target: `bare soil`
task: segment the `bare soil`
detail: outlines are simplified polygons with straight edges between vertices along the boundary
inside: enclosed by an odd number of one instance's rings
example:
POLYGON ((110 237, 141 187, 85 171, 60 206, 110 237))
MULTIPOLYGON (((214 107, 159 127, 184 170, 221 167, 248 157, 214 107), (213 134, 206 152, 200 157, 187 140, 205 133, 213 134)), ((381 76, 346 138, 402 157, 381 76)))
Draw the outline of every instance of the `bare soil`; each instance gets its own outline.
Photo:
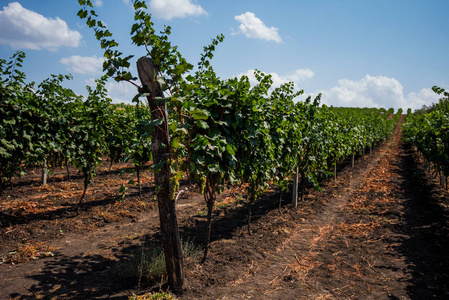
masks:
MULTIPOLYGON (((186 287, 179 299, 449 299, 449 193, 438 185, 414 150, 401 144, 399 129, 394 137, 363 158, 359 158, 354 168, 344 164, 336 180, 322 181, 322 191, 307 190, 305 200, 294 210, 290 204, 291 194, 283 194, 282 207, 278 210, 279 192, 275 189, 266 192, 253 206, 252 235, 248 234, 246 224, 247 204, 242 186, 227 190, 219 197, 215 212, 208 260, 202 265, 198 259, 186 259, 186 287)), ((165 278, 143 279, 123 276, 121 266, 133 250, 158 246, 160 242, 158 214, 151 187, 151 173, 143 173, 144 198, 140 200, 136 187, 131 187, 121 202, 119 188, 135 177, 132 173, 119 174, 127 165, 114 165, 110 172, 106 162, 88 191, 85 205, 78 209, 76 205, 82 192, 82 182, 79 176, 66 180, 65 170, 55 170, 46 187, 40 186, 38 170, 14 183, 14 188, 0 198, 0 257, 4 257, 0 269, 0 299, 126 299, 134 293, 139 294, 149 290, 166 290, 165 278)), ((205 233, 205 207, 203 197, 193 189, 182 194, 177 203, 178 217, 182 238, 202 245, 205 233)))

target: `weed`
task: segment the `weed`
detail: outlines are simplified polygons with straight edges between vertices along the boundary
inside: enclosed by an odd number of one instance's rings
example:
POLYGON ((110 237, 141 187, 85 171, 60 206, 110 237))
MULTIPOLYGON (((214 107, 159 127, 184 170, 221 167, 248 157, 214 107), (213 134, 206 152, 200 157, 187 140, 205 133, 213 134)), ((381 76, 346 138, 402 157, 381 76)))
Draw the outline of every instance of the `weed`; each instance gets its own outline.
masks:
POLYGON ((144 294, 139 296, 135 295, 129 297, 128 300, 177 300, 177 298, 172 294, 165 292, 161 292, 153 292, 144 294))
POLYGON ((201 211, 199 211, 196 216, 206 216, 207 214, 207 212, 203 210, 201 211))
POLYGON ((27 262, 33 259, 36 259, 44 257, 55 256, 52 252, 56 249, 43 243, 36 242, 34 243, 29 243, 19 244, 16 251, 12 251, 5 255, 1 259, 1 263, 9 263, 11 264, 27 262))
POLYGON ((243 205, 245 200, 247 197, 247 195, 239 195, 238 197, 237 195, 234 201, 234 205, 237 207, 239 207, 243 205))
POLYGON ((218 204, 218 202, 216 207, 219 209, 226 209, 227 207, 228 206, 224 203, 220 204, 218 204))
MULTIPOLYGON (((119 264, 116 269, 120 276, 124 278, 141 278, 148 279, 160 277, 166 274, 165 263, 165 256, 162 247, 141 247, 133 250, 127 260, 119 264)), ((195 259, 201 251, 201 249, 191 241, 182 241, 182 249, 185 259, 195 259)))
POLYGON ((194 243, 193 241, 188 240, 186 241, 181 241, 182 244, 181 245, 184 256, 186 259, 190 259, 194 260, 195 259, 199 256, 202 251, 199 246, 194 243))

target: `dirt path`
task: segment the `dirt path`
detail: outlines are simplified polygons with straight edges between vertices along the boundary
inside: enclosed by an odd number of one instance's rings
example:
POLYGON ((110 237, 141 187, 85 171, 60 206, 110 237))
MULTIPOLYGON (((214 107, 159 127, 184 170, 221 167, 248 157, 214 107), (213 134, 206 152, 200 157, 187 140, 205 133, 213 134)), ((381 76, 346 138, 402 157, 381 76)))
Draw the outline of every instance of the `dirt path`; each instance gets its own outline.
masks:
POLYGON ((281 244, 276 251, 274 263, 271 257, 268 260, 256 262, 251 271, 232 283, 233 289, 232 294, 227 287, 225 290, 226 298, 234 299, 235 298, 280 299, 286 296, 285 289, 285 285, 291 286, 296 295, 296 287, 290 285, 294 282, 302 282, 308 289, 310 284, 305 281, 309 273, 316 264, 317 257, 324 243, 327 243, 329 236, 333 235, 335 229, 342 220, 344 207, 357 191, 359 186, 367 179, 369 171, 378 165, 384 154, 383 150, 371 162, 354 177, 344 189, 343 193, 334 198, 327 204, 322 212, 312 218, 308 219, 303 223, 295 227, 292 235, 281 244))
MULTIPOLYGON (((119 299, 127 299, 127 295, 136 293, 135 284, 129 284, 128 288, 118 285, 116 280, 111 280, 111 274, 107 271, 116 266, 118 261, 123 260, 133 248, 139 247, 146 241, 147 243, 154 242, 146 235, 158 232, 159 217, 156 209, 135 217, 131 222, 117 223, 110 223, 103 226, 98 230, 85 233, 72 233, 62 234, 59 238, 48 241, 54 249, 55 256, 14 265, 2 265, 0 271, 0 299, 83 299, 108 297, 110 293, 119 294, 119 299)), ((184 212, 179 216, 183 218, 195 214, 202 200, 200 197, 180 198, 178 206, 184 212)))
POLYGON ((403 148, 400 142, 401 136, 399 130, 391 142, 367 159, 366 167, 353 171, 349 181, 338 188, 338 192, 326 202, 321 212, 300 222, 294 227, 290 236, 274 250, 261 253, 236 280, 223 284, 215 284, 194 295, 187 295, 181 299, 379 299, 449 299, 449 201, 448 194, 425 177, 414 152, 403 148))

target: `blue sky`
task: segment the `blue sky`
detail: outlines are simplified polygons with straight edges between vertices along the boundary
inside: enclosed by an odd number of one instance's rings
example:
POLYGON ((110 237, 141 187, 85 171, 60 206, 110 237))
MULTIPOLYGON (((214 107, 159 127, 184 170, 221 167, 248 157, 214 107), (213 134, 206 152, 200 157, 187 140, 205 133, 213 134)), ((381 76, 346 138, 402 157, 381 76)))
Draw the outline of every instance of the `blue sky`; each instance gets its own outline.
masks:
MULTIPOLYGON (((147 0, 148 5, 157 29, 169 24, 172 28, 171 40, 191 64, 196 64, 204 47, 217 35, 223 33, 226 39, 217 49, 213 62, 215 71, 223 79, 245 74, 251 78, 254 68, 273 75, 275 85, 294 80, 297 89, 304 89, 306 95, 323 94, 322 103, 337 106, 416 108, 435 102, 439 98, 430 90, 435 84, 449 90, 449 0, 335 0, 297 1, 233 0, 222 1, 210 0, 147 0)), ((23 68, 29 80, 38 83, 53 74, 72 74, 75 78, 65 85, 84 95, 86 85, 101 76, 102 52, 91 30, 76 15, 80 7, 77 0, 26 0, 10 1, 0 0, 0 58, 7 59, 18 50, 26 51, 27 57, 23 68)), ((95 0, 97 14, 108 26, 119 44, 119 51, 139 57, 145 55, 145 50, 131 45, 129 32, 133 21, 133 11, 129 0, 95 0)), ((108 87, 110 96, 116 102, 130 102, 136 90, 128 84, 109 82, 108 87)))

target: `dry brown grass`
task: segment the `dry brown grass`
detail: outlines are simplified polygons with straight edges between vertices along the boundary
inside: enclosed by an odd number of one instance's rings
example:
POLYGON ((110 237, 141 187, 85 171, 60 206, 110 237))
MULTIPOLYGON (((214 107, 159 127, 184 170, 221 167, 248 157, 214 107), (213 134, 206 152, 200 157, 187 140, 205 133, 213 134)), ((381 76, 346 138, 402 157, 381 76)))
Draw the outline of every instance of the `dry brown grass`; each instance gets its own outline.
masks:
POLYGON ((18 245, 16 250, 10 252, 2 257, 2 263, 13 264, 27 262, 33 259, 36 259, 44 257, 54 256, 53 252, 55 248, 46 244, 42 242, 28 242, 26 243, 22 243, 18 245))
POLYGON ((365 236, 366 237, 370 235, 374 229, 380 226, 380 224, 376 222, 370 222, 368 223, 362 223, 352 224, 344 223, 340 224, 336 227, 337 231, 338 234, 342 234, 347 235, 349 234, 355 237, 365 236))

